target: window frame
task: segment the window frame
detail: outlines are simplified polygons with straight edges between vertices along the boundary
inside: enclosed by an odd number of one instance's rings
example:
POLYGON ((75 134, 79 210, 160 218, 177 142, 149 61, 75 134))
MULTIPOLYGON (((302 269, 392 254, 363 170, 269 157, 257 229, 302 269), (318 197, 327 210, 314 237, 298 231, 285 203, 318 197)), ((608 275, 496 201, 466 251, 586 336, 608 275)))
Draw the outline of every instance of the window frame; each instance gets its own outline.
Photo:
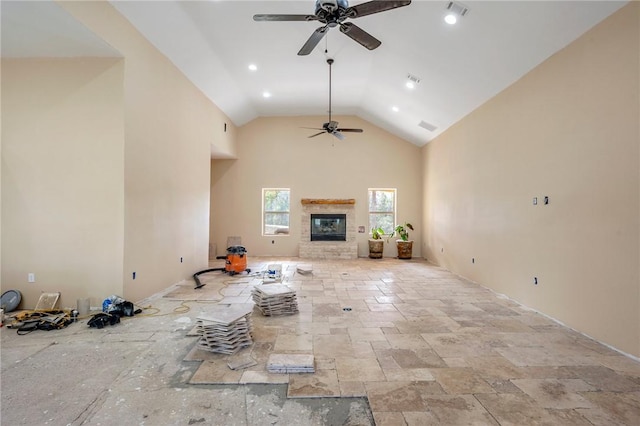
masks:
POLYGON ((385 234, 389 235, 394 231, 397 220, 397 188, 368 188, 367 197, 367 202, 368 220, 369 228, 368 232, 370 237, 372 235, 371 230, 373 228, 372 223, 372 215, 387 215, 392 214, 393 218, 392 228, 389 230, 385 230, 385 234), (370 211, 370 203, 371 193, 375 191, 384 192, 393 192, 393 202, 392 211, 370 211))
POLYGON ((267 188, 262 188, 261 194, 262 212, 262 236, 275 237, 286 237, 290 235, 291 223, 291 188, 277 188, 269 187, 267 188), (287 211, 266 211, 266 202, 265 195, 267 191, 287 191, 289 194, 289 203, 287 211), (288 226, 289 232, 285 233, 266 233, 266 214, 286 214, 288 218, 288 226))

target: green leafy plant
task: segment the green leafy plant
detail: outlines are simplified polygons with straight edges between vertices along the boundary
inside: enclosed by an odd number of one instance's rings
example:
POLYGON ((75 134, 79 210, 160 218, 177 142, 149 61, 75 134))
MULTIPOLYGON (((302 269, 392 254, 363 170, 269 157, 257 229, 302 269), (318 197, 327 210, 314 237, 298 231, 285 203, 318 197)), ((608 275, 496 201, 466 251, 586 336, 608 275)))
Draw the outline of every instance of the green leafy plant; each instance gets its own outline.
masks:
POLYGON ((404 241, 408 241, 409 239, 409 235, 408 230, 414 230, 413 226, 409 223, 406 223, 401 225, 397 225, 395 228, 395 232, 399 235, 401 240, 404 241))
POLYGON ((380 227, 376 227, 378 228, 373 228, 371 229, 372 239, 377 240, 382 239, 385 234, 383 229, 380 227))

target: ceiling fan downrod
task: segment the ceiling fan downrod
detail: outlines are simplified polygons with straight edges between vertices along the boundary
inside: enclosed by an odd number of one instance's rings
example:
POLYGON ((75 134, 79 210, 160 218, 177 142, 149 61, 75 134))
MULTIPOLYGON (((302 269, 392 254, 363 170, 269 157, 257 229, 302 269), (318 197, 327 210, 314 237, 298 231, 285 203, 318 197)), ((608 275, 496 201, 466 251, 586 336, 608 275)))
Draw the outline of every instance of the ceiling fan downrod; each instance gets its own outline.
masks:
POLYGON ((335 59, 329 58, 328 57, 327 62, 329 65, 329 122, 331 122, 332 118, 332 112, 331 108, 332 102, 332 65, 335 59))

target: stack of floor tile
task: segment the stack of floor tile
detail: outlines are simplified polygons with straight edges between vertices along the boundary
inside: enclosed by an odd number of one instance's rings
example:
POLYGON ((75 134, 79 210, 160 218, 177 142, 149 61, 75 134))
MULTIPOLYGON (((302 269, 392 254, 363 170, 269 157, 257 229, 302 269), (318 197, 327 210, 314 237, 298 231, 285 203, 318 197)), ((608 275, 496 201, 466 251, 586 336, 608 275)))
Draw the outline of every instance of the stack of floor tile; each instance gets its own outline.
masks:
POLYGON ((298 305, 295 291, 286 285, 278 284, 267 284, 269 285, 256 286, 252 291, 252 296, 253 300, 264 316, 290 315, 298 312, 298 305))
POLYGON ((215 305, 206 312, 198 315, 196 325, 198 333, 201 336, 197 344, 197 348, 207 351, 226 354, 233 354, 245 347, 250 346, 253 342, 251 336, 252 329, 251 316, 253 308, 253 304, 233 304, 229 305, 215 305))
POLYGON ((270 354, 267 364, 267 371, 271 373, 314 373, 314 356, 306 354, 270 354))

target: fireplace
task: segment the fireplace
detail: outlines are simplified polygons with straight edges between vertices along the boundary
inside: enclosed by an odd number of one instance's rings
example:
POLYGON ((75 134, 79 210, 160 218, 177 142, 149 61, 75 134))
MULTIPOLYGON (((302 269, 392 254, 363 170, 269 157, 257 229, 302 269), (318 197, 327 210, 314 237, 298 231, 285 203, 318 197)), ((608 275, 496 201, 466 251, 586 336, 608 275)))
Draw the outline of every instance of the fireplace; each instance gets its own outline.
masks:
POLYGON ((301 198, 301 215, 299 253, 300 258, 327 259, 356 259, 358 255, 358 248, 355 209, 355 199, 321 199, 301 198), (315 229, 314 223, 318 225, 321 229, 315 229), (315 235, 311 234, 320 234, 320 239, 315 235))
POLYGON ((346 214, 311 214, 310 227, 310 241, 346 241, 346 214))

